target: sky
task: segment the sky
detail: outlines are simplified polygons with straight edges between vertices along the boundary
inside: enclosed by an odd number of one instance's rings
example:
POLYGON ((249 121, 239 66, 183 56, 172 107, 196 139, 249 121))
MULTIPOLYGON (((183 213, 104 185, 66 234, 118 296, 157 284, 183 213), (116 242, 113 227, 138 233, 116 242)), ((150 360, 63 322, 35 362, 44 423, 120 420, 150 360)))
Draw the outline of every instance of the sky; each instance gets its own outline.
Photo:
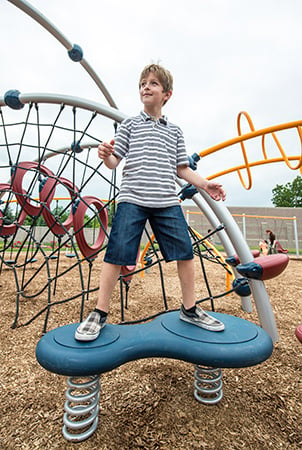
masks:
MULTIPOLYGON (((85 58, 101 78, 120 110, 127 115, 135 115, 142 109, 138 94, 138 78, 143 67, 151 62, 160 63, 172 72, 174 79, 174 92, 163 111, 170 121, 180 126, 184 133, 188 154, 197 153, 237 136, 237 117, 240 111, 247 111, 253 121, 256 130, 301 119, 302 89, 302 61, 300 57, 302 38, 302 0, 210 0, 174 0, 143 2, 136 0, 85 0, 33 0, 29 2, 58 28, 68 40, 82 47, 85 58)), ((0 0, 1 24, 0 30, 1 48, 0 97, 10 89, 17 89, 21 92, 66 94, 105 104, 107 103, 99 89, 81 65, 70 60, 64 47, 40 25, 7 0, 0 0)), ((219 178, 227 193, 226 206, 271 206, 272 190, 276 185, 292 181, 300 172, 279 163, 252 168, 253 185, 250 190, 244 190, 235 172, 219 178)), ((202 159, 198 164, 198 172, 204 177, 244 162, 239 145, 215 153, 202 159)), ((278 133, 279 139, 288 155, 300 155, 301 145, 296 131, 278 133)), ((260 139, 248 143, 246 147, 250 162, 262 159, 260 139)), ((279 152, 272 138, 267 137, 268 157, 279 157, 279 152)), ((99 138, 106 141, 112 138, 109 129, 99 138)), ((243 133, 250 131, 247 124, 243 122, 243 133)))

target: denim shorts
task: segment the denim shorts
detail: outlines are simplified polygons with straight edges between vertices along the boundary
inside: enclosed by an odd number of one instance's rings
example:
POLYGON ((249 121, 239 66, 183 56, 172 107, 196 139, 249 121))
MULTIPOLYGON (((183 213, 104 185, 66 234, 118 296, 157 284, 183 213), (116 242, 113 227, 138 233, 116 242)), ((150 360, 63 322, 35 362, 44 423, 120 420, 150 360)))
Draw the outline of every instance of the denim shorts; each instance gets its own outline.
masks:
POLYGON ((108 263, 119 265, 134 265, 136 264, 141 238, 148 219, 161 252, 166 262, 177 260, 186 260, 193 259, 193 252, 192 245, 187 226, 181 207, 179 205, 163 208, 154 208, 144 207, 130 203, 124 202, 120 202, 118 206, 116 213, 113 220, 112 227, 104 260, 108 263))

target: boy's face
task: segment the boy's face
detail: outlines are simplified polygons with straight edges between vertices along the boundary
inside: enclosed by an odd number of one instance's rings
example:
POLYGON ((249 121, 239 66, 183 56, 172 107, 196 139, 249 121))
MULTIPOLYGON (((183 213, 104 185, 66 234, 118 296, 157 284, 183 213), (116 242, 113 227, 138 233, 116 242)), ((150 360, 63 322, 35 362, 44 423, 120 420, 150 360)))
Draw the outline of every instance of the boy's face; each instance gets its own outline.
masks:
POLYGON ((141 79, 139 91, 141 100, 145 107, 145 110, 162 107, 165 102, 171 97, 173 91, 164 92, 163 86, 158 79, 156 75, 150 72, 147 77, 141 79))

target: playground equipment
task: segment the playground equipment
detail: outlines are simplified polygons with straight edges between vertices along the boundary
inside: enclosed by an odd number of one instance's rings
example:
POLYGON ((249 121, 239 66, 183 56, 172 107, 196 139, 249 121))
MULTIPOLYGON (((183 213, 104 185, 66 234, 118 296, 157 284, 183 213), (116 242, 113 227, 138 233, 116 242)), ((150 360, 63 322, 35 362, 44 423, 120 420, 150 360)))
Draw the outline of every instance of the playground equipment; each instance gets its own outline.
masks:
MULTIPOLYGON (((102 123, 113 120, 113 127, 125 117, 117 108, 107 89, 83 57, 83 52, 79 46, 73 46, 59 30, 27 2, 15 0, 11 2, 35 19, 65 46, 71 59, 80 63, 97 84, 110 106, 103 105, 77 98, 59 95, 37 94, 22 94, 17 91, 10 91, 0 100, 1 112, 3 147, 6 151, 8 163, 2 167, 2 178, 10 179, 5 209, 9 205, 12 198, 16 197, 20 207, 20 212, 13 225, 15 231, 21 230, 27 233, 27 243, 33 242, 36 249, 35 258, 41 250, 39 242, 35 242, 32 230, 40 216, 44 217, 49 227, 48 233, 58 235, 58 246, 52 255, 42 254, 48 277, 47 290, 51 291, 50 286, 62 273, 56 272, 55 277, 50 276, 49 260, 59 255, 61 249, 66 243, 72 247, 81 279, 82 295, 82 307, 89 294, 90 286, 85 286, 81 266, 84 261, 91 267, 106 238, 106 211, 115 199, 118 191, 115 181, 115 173, 110 179, 103 169, 102 163, 93 159, 92 151, 101 141, 93 136, 93 131, 102 129, 102 123), (12 110, 23 111, 28 103, 23 129, 19 130, 18 147, 9 143, 5 114, 10 116, 12 110), (66 188, 70 195, 70 201, 64 209, 71 211, 66 222, 57 218, 53 218, 50 206, 55 189, 66 188), (85 212, 89 212, 93 219, 98 208, 99 238, 91 247, 85 240, 84 226, 82 219, 85 212), (106 182, 110 188, 108 203, 102 205, 90 196, 96 185, 106 182), (21 214, 30 214, 34 224, 29 230, 23 227, 21 214), (91 113, 81 130, 78 126, 79 118, 83 111, 91 113), (48 114, 53 114, 51 121, 48 115, 42 138, 42 117, 44 104, 48 114), (29 148, 36 148, 36 160, 30 163, 27 158, 29 148), (32 179, 28 181, 25 190, 22 183, 28 174, 32 172, 32 179), (35 144, 27 139, 31 132, 34 136, 35 144), (60 161, 59 168, 55 170, 54 160, 60 161), (71 222, 75 223, 75 229, 71 234, 70 229, 71 222), (40 190, 37 205, 35 191, 40 190), (50 106, 59 105, 50 112, 50 106), (7 106, 11 108, 7 114, 7 106)), ((238 253, 242 263, 249 263, 253 258, 240 232, 222 205, 216 205, 203 193, 192 190, 190 196, 207 217, 212 228, 217 229, 227 227, 227 232, 223 229, 217 232, 228 256, 238 253)), ((228 146, 239 143, 242 150, 250 183, 244 186, 249 189, 252 185, 251 172, 252 164, 248 160, 244 142, 258 136, 263 136, 263 150, 265 164, 269 163, 264 144, 264 137, 271 133, 277 143, 276 131, 295 127, 300 135, 300 121, 256 131, 247 113, 241 113, 238 117, 238 127, 239 137, 210 148, 190 157, 191 167, 196 168, 199 159, 228 146), (245 135, 241 135, 241 121, 244 116, 248 120, 252 132, 245 135)), ((277 332, 268 298, 264 286, 258 283, 252 289, 261 324, 276 341, 277 332)), ((282 147, 278 144, 283 159, 291 169, 301 168, 301 156, 287 157, 282 147), (290 160, 299 160, 296 166, 291 165, 290 160)), ((8 233, 3 218, 2 223, 4 250, 9 249, 14 236, 8 233)), ((21 253, 17 253, 19 260, 9 266, 14 272, 14 278, 18 280, 17 269, 21 267, 26 271, 26 265, 20 261, 21 253)), ((245 296, 242 300, 242 308, 251 311, 251 300, 245 296)), ((17 282, 18 297, 24 296, 24 285, 17 282)), ((241 168, 237 167, 225 170, 225 174, 236 170, 242 182, 241 168)), ((57 304, 48 297, 46 311, 57 304)), ((183 192, 188 188, 178 180, 183 192)), ((8 121, 11 130, 13 122, 8 121)), ((18 314, 13 325, 17 324, 18 314)), ((215 175, 208 175, 210 180, 215 175)), ((47 326, 45 322, 44 332, 47 326)))
POLYGON ((106 325, 97 341, 83 344, 74 339, 76 324, 67 325, 48 332, 38 343, 36 353, 38 361, 45 369, 58 374, 68 376, 67 385, 63 433, 66 440, 79 442, 91 436, 97 428, 100 390, 100 374, 114 369, 127 362, 142 358, 155 357, 163 357, 177 359, 192 363, 195 367, 194 379, 194 397, 203 404, 216 404, 223 398, 221 370, 216 367, 247 367, 261 363, 269 357, 273 350, 272 340, 264 330, 250 322, 228 315, 211 313, 224 322, 226 329, 220 333, 209 332, 180 321, 178 312, 168 312, 148 323, 128 326, 122 325, 106 325))
POLYGON ((301 324, 297 326, 295 332, 297 338, 302 344, 302 324, 301 324))
MULTIPOLYGON (((45 312, 44 331, 46 332, 50 309, 80 298, 82 319, 84 306, 94 288, 90 284, 94 262, 103 250, 108 236, 108 212, 115 201, 118 191, 115 172, 109 175, 104 166, 96 157, 95 149, 101 141, 99 136, 103 127, 110 123, 113 131, 126 116, 120 112, 106 88, 84 58, 80 47, 72 44, 43 16, 25 1, 9 0, 37 21, 65 46, 71 59, 80 63, 100 88, 109 106, 79 98, 52 94, 23 94, 18 91, 10 91, 0 98, 0 147, 6 158, 0 168, 1 180, 7 180, 0 188, 1 209, 0 216, 0 233, 3 243, 0 253, 1 267, 13 273, 16 285, 16 314, 13 326, 17 325, 22 298, 39 297, 46 293, 46 304, 27 324, 45 312), (70 269, 75 269, 80 286, 78 294, 54 301, 59 282, 70 269), (67 189, 69 197, 64 206, 67 217, 52 214, 51 201, 67 189), (73 250, 75 263, 65 270, 60 267, 61 249, 67 246, 73 250), (86 240, 85 226, 96 219, 100 233, 92 244, 86 240), (8 263, 5 257, 21 231, 25 234, 21 245, 8 263), (42 216, 47 224, 45 234, 38 240, 34 232, 36 225, 42 216), (57 239, 57 245, 48 253, 41 243, 49 237, 57 239), (39 292, 29 293, 33 280, 38 276, 43 280, 39 292), (31 259, 36 257, 38 268, 35 274, 28 274, 28 265, 31 259), (13 201, 19 206, 9 224, 10 206, 13 201), (108 201, 102 202, 92 194, 101 189, 108 201), (56 260, 54 274, 51 259, 56 260), (25 221, 28 217, 31 222, 25 226, 25 221), (13 117, 18 112, 18 120, 13 117)), ((98 419, 99 375, 133 359, 162 356, 188 361, 196 366, 195 381, 195 398, 204 403, 216 403, 222 399, 221 367, 245 367, 260 363, 270 356, 278 334, 273 313, 263 280, 279 274, 287 265, 288 255, 278 255, 282 259, 254 257, 228 210, 222 204, 214 202, 205 192, 193 189, 177 179, 182 194, 190 189, 189 196, 206 216, 211 228, 218 234, 228 258, 235 258, 236 263, 232 269, 234 277, 241 285, 242 273, 250 289, 239 289, 235 282, 233 290, 240 293, 242 308, 248 312, 252 310, 251 293, 255 303, 261 327, 233 316, 221 315, 227 329, 219 335, 192 327, 177 320, 175 312, 169 311, 161 268, 161 258, 153 247, 160 273, 164 307, 152 322, 132 324, 130 328, 120 324, 106 326, 100 338, 92 343, 76 343, 73 337, 76 324, 60 327, 44 335, 37 345, 37 357, 40 364, 48 370, 69 376, 64 421, 64 436, 70 440, 83 440, 95 431, 98 419), (84 422, 78 422, 78 416, 86 415, 84 422), (88 425, 89 431, 82 431, 88 425), (204 383, 211 388, 204 388, 204 383)), ((197 168, 198 159, 233 144, 240 143, 245 164, 208 176, 209 179, 236 171, 245 188, 250 189, 252 185, 251 166, 284 160, 291 169, 301 169, 302 156, 287 157, 275 135, 276 131, 296 127, 301 138, 301 121, 256 131, 247 113, 240 113, 238 121, 239 137, 194 155, 190 159, 193 170, 197 168), (264 160, 250 163, 243 142, 256 137, 273 134, 282 158, 268 159, 263 145, 264 160), (252 132, 241 135, 240 121, 243 116, 249 121, 252 132), (242 169, 247 171, 249 181, 247 185, 243 182, 242 169), (290 161, 298 161, 295 167, 290 161)), ((125 267, 120 275, 127 281, 141 268, 125 267)), ((195 235, 193 241, 195 253, 199 255, 202 238, 195 235)), ((123 323, 124 302, 121 298, 121 319, 123 323)))
POLYGON ((288 250, 283 248, 279 241, 276 241, 276 249, 277 253, 288 253, 288 250))
MULTIPOLYGON (((270 216, 266 215, 256 215, 243 213, 241 214, 232 213, 232 215, 240 224, 242 233, 244 237, 249 243, 252 246, 264 244, 263 237, 265 234, 265 230, 267 227, 267 220, 270 224, 270 227, 275 230, 278 237, 280 236, 280 232, 284 236, 290 236, 290 246, 296 248, 296 257, 300 258, 299 249, 298 228, 297 221, 298 223, 297 217, 270 216), (253 233, 254 239, 250 238, 249 233, 253 233), (255 230, 257 234, 255 236, 255 230)), ((188 209, 186 212, 187 222, 188 224, 192 225, 192 216, 202 217, 203 213, 199 211, 192 211, 188 209)), ((278 240, 276 243, 276 249, 278 253, 287 253, 289 250, 284 249, 278 240)))

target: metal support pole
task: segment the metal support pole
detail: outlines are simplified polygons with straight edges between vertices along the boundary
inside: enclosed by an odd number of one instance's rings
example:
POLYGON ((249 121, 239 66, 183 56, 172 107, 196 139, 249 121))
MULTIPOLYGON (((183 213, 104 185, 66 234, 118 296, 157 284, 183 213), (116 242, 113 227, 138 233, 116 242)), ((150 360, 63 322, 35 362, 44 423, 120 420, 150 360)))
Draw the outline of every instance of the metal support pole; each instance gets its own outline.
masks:
POLYGON ((297 228, 297 221, 296 216, 293 216, 294 235, 295 237, 296 253, 297 258, 299 258, 300 257, 299 250, 298 233, 297 228))

